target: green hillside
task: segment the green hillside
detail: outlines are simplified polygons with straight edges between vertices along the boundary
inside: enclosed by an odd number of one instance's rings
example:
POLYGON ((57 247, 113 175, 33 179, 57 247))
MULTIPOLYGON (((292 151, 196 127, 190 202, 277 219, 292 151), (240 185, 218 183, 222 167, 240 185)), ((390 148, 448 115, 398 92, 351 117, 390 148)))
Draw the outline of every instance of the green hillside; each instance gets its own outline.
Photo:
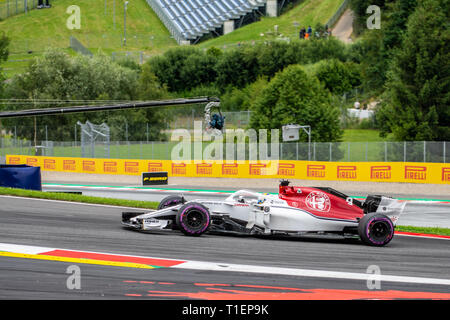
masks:
POLYGON ((299 29, 303 26, 307 28, 310 24, 313 28, 318 23, 325 24, 333 15, 337 10, 344 0, 305 0, 285 13, 278 17, 262 17, 260 21, 250 24, 236 30, 229 34, 200 43, 199 47, 207 47, 214 46, 219 47, 228 44, 235 44, 239 42, 263 40, 274 37, 274 26, 278 25, 278 35, 284 37, 292 37, 297 38, 299 29), (295 27, 294 23, 298 23, 299 27, 295 27))
POLYGON ((65 0, 52 1, 52 9, 33 10, 26 14, 17 15, 0 22, 0 30, 5 32, 12 40, 10 49, 12 53, 21 53, 29 50, 41 51, 50 46, 65 48, 69 46, 69 37, 72 35, 76 37, 86 46, 90 48, 101 48, 107 50, 133 50, 140 49, 149 52, 160 52, 161 49, 176 45, 175 41, 171 38, 169 32, 144 0, 131 0, 127 12, 127 48, 122 48, 122 42, 124 31, 124 7, 122 1, 106 0, 106 15, 105 11, 105 1, 80 0, 75 3, 81 8, 81 30, 69 30, 66 26, 66 22, 70 15, 66 11, 69 6, 73 5, 75 1, 65 0), (117 6, 114 14, 114 2, 117 6))
POLYGON ((100 49, 106 53, 131 51, 132 52, 142 51, 146 56, 158 54, 169 48, 177 45, 166 28, 148 5, 145 0, 133 0, 128 4, 126 25, 127 43, 126 48, 122 45, 124 33, 124 10, 123 1, 111 0, 106 0, 106 16, 105 12, 105 1, 80 0, 75 2, 81 9, 81 30, 71 30, 66 27, 66 22, 70 15, 66 12, 67 8, 75 3, 71 0, 54 0, 51 9, 32 10, 27 13, 10 17, 0 22, 0 31, 6 33, 11 39, 9 61, 3 66, 7 77, 23 71, 30 60, 35 56, 40 55, 47 47, 67 48, 69 53, 69 42, 70 36, 74 36, 94 53, 100 49), (114 1, 116 5, 114 24, 114 1))
MULTIPOLYGON (((144 58, 161 53, 171 47, 178 45, 145 0, 133 0, 128 4, 126 25, 127 45, 123 47, 124 27, 124 8, 123 1, 107 0, 105 10, 105 1, 81 0, 75 2, 81 8, 81 30, 70 30, 65 26, 70 14, 66 13, 67 8, 75 3, 68 0, 54 0, 51 9, 32 10, 27 13, 10 17, 0 22, 0 31, 5 32, 11 39, 9 61, 3 66, 7 77, 11 77, 13 74, 23 72, 33 57, 40 55, 47 47, 56 47, 65 49, 72 54, 69 44, 69 36, 74 36, 94 53, 100 50, 109 54, 115 53, 119 55, 132 51, 137 57, 138 52, 142 52, 144 58)), ((343 0, 305 0, 279 17, 274 18, 264 17, 260 21, 236 30, 229 34, 203 42, 197 45, 202 48, 213 46, 223 47, 225 45, 254 40, 261 40, 270 38, 275 25, 278 25, 278 32, 285 36, 296 37, 298 30, 294 25, 295 21, 301 26, 314 26, 319 22, 323 24, 336 12, 343 0)))

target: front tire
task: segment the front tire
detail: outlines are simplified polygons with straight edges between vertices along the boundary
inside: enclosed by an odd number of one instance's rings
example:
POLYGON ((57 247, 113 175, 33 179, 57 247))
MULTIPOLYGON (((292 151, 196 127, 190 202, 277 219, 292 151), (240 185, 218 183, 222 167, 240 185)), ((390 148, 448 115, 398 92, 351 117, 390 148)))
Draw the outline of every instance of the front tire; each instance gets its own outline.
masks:
POLYGON ((369 213, 364 216, 360 221, 358 227, 358 233, 363 243, 367 245, 374 246, 383 246, 387 244, 392 240, 394 233, 395 228, 390 218, 382 214, 378 213, 369 213))
POLYGON ((159 204, 157 208, 157 210, 159 210, 170 207, 185 203, 186 202, 184 198, 180 196, 168 196, 164 198, 163 198, 159 204))
POLYGON ((210 225, 211 219, 209 211, 205 206, 199 203, 195 202, 189 202, 180 208, 177 213, 176 220, 177 225, 182 232, 186 235, 191 236, 199 236, 207 231, 210 225))

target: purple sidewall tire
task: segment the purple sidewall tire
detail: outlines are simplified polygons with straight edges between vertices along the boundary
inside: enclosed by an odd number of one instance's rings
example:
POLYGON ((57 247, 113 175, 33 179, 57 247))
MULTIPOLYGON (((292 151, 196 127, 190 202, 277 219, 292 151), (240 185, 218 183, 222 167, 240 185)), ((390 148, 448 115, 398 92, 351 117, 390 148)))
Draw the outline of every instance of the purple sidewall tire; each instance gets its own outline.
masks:
POLYGON ((184 203, 184 199, 180 196, 168 196, 164 198, 163 198, 159 204, 157 208, 157 210, 174 206, 184 203))
POLYGON ((181 231, 186 235, 194 236, 198 236, 206 232, 209 228, 211 219, 209 211, 206 207, 199 203, 193 202, 186 204, 180 208, 177 214, 176 222, 181 231))
POLYGON ((358 228, 358 233, 363 243, 372 246, 383 246, 389 243, 392 239, 394 235, 394 230, 395 228, 390 218, 382 214, 378 213, 369 213, 362 218, 359 223, 358 228))

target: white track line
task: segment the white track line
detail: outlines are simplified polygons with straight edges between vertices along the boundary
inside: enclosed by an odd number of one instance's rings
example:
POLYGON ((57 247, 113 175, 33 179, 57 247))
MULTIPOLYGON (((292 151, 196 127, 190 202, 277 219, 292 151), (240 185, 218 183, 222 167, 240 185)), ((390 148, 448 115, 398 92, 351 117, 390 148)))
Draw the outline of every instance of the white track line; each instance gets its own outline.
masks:
MULTIPOLYGON (((420 284, 443 285, 450 286, 450 279, 444 279, 420 277, 400 276, 366 273, 362 273, 335 271, 274 267, 251 265, 235 264, 182 260, 181 258, 182 263, 169 268, 209 271, 224 272, 240 272, 256 274, 262 274, 279 275, 301 277, 329 278, 347 280, 354 280, 371 281, 375 280, 389 282, 395 282, 415 284, 420 284)), ((62 249, 2 243, 0 243, 0 251, 27 254, 39 254, 55 250, 69 250, 67 249, 62 249)), ((141 257, 144 258, 170 260, 174 259, 151 257, 141 257)), ((94 253, 89 251, 76 251, 81 252, 85 252, 94 253)), ((102 253, 110 255, 112 253, 102 253)), ((119 256, 126 256, 124 255, 116 255, 119 256)))
POLYGON ((194 270, 215 271, 240 272, 279 275, 303 277, 309 277, 328 278, 354 280, 365 280, 363 281, 376 280, 390 282, 395 282, 421 284, 450 285, 450 279, 427 278, 421 277, 400 276, 366 273, 361 273, 334 271, 317 270, 307 269, 299 269, 276 267, 272 267, 249 265, 218 263, 194 261, 189 261, 171 268, 177 268, 194 270))

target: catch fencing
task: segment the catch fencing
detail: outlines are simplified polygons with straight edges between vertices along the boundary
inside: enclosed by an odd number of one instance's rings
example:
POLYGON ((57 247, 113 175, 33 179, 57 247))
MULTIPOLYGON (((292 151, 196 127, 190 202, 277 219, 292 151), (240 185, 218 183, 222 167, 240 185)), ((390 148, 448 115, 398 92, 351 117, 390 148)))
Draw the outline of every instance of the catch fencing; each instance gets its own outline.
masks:
MULTIPOLYGON (((269 157, 278 152, 280 160, 300 160, 338 162, 413 162, 436 163, 450 163, 450 142, 437 141, 421 141, 389 142, 314 142, 310 144, 303 142, 288 142, 275 145, 268 143, 269 157)), ((0 156, 15 155, 70 157, 106 158, 119 159, 148 159, 171 160, 173 149, 181 143, 177 141, 109 141, 109 146, 105 147, 104 142, 93 145, 87 150, 83 151, 80 141, 60 142, 56 141, 42 140, 36 142, 11 138, 0 138, 0 156)), ((221 147, 223 152, 223 158, 227 159, 227 151, 234 150, 234 154, 231 158, 237 160, 237 153, 238 144, 223 143, 221 147)), ((245 153, 243 157, 247 160, 255 160, 251 156, 251 151, 248 143, 244 145, 245 153)), ((211 142, 205 142, 200 143, 203 159, 209 160, 205 150, 211 142)), ((258 160, 267 160, 270 158, 259 155, 259 150, 256 151, 258 160)), ((191 155, 194 155, 195 145, 191 143, 191 155)))
POLYGON ((3 20, 11 16, 17 15, 19 14, 26 13, 31 10, 37 7, 38 3, 38 0, 4 0, 0 1, 0 20, 3 20))

